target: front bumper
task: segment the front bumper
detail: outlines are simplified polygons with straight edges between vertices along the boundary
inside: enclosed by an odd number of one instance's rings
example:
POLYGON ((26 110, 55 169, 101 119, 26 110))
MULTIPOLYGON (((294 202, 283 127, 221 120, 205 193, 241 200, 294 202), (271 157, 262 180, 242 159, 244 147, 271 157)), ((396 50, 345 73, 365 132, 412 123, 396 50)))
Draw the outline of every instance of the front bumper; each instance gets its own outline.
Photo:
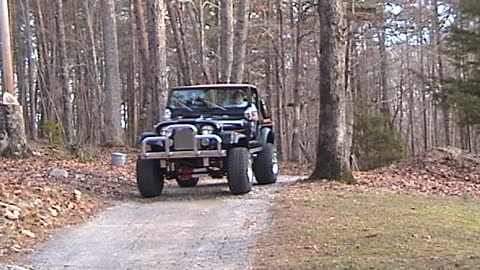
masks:
POLYGON ((225 157, 227 154, 226 150, 222 150, 222 139, 217 135, 210 134, 212 135, 195 135, 193 140, 193 149, 186 151, 172 151, 172 143, 169 137, 163 136, 148 137, 142 140, 141 145, 141 152, 139 158, 142 159, 172 159, 195 158, 204 158, 225 157), (199 150, 199 141, 203 139, 207 139, 212 140, 216 142, 216 150, 199 150), (157 152, 147 152, 147 144, 150 142, 162 142, 165 147, 165 151, 157 152))

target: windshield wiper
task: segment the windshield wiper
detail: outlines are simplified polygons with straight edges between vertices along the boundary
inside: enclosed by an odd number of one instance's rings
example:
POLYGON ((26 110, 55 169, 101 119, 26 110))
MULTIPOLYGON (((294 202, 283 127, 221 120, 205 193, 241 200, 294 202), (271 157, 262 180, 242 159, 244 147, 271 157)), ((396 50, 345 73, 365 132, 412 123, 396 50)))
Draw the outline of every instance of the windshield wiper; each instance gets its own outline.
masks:
POLYGON ((189 111, 193 111, 193 109, 191 108, 183 102, 181 101, 177 98, 172 98, 172 100, 178 103, 183 107, 189 110, 189 111))

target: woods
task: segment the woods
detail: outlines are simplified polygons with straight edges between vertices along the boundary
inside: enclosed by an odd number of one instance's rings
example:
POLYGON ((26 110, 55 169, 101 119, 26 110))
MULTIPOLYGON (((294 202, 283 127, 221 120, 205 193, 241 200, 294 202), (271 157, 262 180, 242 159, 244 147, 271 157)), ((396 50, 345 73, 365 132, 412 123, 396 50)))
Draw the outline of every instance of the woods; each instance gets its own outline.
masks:
MULTIPOLYGON (((249 82, 264 89, 276 123, 277 146, 282 159, 303 162, 314 162, 331 150, 317 149, 318 138, 323 141, 334 126, 323 120, 330 113, 340 114, 345 127, 329 136, 346 145, 340 151, 346 161, 350 147, 360 168, 368 169, 439 146, 452 145, 475 153, 479 151, 479 96, 477 87, 478 43, 478 4, 472 0, 418 0, 338 1, 286 0, 251 1, 99 0, 66 1, 22 0, 10 2, 15 92, 22 106, 26 133, 30 140, 43 139, 59 128, 62 143, 80 145, 133 145, 138 132, 148 130, 163 117, 167 89, 172 86, 222 82, 249 82), (331 29, 338 46, 330 50, 326 28, 333 24, 325 17, 334 2, 344 15, 338 21, 346 31, 340 35, 339 30, 331 29), (340 96, 323 96, 328 87, 332 87, 340 96), (335 69, 332 79, 325 77, 329 69, 335 69)), ((9 82, 7 71, 1 81, 9 82)))

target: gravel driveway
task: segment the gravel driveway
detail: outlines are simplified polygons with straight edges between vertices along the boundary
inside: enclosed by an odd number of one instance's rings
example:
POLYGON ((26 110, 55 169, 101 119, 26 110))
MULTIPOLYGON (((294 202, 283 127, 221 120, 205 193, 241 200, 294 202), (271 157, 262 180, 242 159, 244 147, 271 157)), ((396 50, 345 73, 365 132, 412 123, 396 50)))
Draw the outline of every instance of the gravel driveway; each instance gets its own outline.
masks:
POLYGON ((99 217, 83 225, 59 232, 39 248, 36 252, 19 262, 28 269, 48 270, 53 269, 207 269, 249 269, 252 262, 252 253, 248 248, 254 243, 259 233, 266 228, 270 222, 268 208, 278 189, 294 181, 299 177, 290 177, 282 176, 276 184, 267 186, 254 186, 251 193, 241 196, 230 196, 225 180, 221 182, 211 180, 202 182, 195 188, 180 188, 173 184, 166 186, 161 198, 151 200, 135 199, 115 206, 102 213, 99 217))

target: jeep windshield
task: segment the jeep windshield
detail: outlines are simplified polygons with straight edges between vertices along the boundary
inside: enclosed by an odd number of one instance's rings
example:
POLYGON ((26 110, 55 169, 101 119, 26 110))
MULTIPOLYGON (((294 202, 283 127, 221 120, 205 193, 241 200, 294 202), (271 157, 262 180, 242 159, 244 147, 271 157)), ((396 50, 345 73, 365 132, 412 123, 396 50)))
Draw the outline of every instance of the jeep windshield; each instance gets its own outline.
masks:
POLYGON ((249 104, 247 96, 247 89, 231 87, 221 88, 216 87, 214 88, 195 88, 175 89, 171 91, 167 106, 172 112, 174 114, 178 115, 182 114, 189 115, 234 114, 242 113, 249 104))

